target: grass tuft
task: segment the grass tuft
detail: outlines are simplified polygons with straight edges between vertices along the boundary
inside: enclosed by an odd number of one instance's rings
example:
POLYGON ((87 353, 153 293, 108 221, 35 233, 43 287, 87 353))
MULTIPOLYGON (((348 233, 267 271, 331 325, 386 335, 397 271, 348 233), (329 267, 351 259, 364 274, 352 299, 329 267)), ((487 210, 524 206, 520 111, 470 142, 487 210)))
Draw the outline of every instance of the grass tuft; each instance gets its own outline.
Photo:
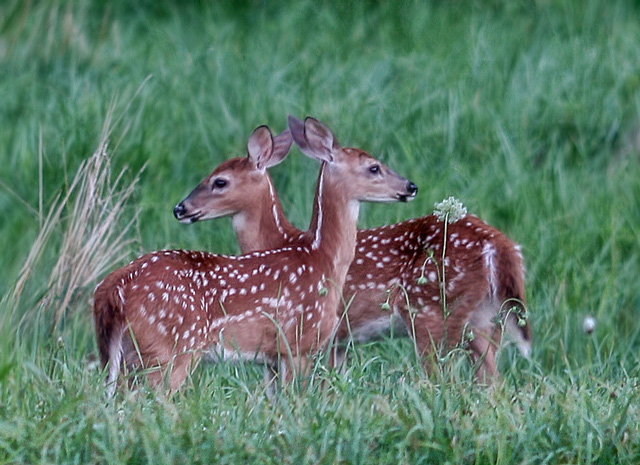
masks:
POLYGON ((125 168, 112 180, 111 160, 108 150, 108 136, 111 120, 109 117, 105 126, 104 136, 95 152, 80 165, 64 195, 59 194, 52 202, 12 290, 3 300, 6 310, 1 317, 8 328, 19 320, 21 325, 29 326, 29 322, 41 318, 50 323, 48 328, 52 335, 58 333, 63 317, 73 317, 72 312, 85 310, 77 303, 88 301, 97 282, 113 264, 119 262, 129 254, 133 240, 130 235, 130 229, 135 224, 137 213, 124 219, 125 214, 130 215, 131 211, 128 205, 139 179, 139 173, 130 183, 124 184, 125 168), (55 249, 58 258, 49 271, 43 273, 42 268, 49 265, 42 257, 50 253, 55 249), (38 281, 48 274, 48 281, 42 286, 38 281), (30 293, 25 299, 25 290, 30 293), (22 310, 30 306, 31 310, 22 310))

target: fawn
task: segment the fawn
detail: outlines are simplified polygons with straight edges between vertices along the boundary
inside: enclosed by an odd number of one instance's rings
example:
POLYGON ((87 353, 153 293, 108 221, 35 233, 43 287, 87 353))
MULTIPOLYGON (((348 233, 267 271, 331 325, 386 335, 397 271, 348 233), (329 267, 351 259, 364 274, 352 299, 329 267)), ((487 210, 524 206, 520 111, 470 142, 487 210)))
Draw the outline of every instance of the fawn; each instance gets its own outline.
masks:
MULTIPOLYGON (((285 381, 307 371, 307 356, 325 347, 338 322, 337 310, 348 268, 354 256, 357 218, 361 201, 389 202, 411 200, 417 194, 417 186, 361 150, 341 147, 330 130, 317 120, 309 117, 302 121, 289 116, 289 124, 294 138, 304 144, 303 153, 322 162, 317 185, 311 226, 298 243, 239 256, 216 255, 205 252, 175 250, 150 253, 111 273, 96 289, 94 299, 94 316, 101 359, 104 366, 109 365, 108 384, 110 393, 114 393, 120 370, 144 368, 151 385, 160 386, 166 381, 171 392, 177 390, 201 357, 245 359, 262 362, 281 371, 285 381)), ((266 170, 275 145, 279 157, 287 152, 287 132, 274 143, 267 128, 259 128, 250 139, 249 150, 258 170, 266 170)), ((254 184, 244 184, 244 196, 254 198, 254 184)), ((223 185, 213 180, 212 188, 223 185)))
MULTIPOLYGON (((499 231, 471 214, 447 226, 435 214, 387 226, 358 231, 355 258, 349 269, 344 289, 344 302, 350 302, 345 315, 343 305, 339 312, 342 317, 337 333, 337 340, 367 341, 393 329, 396 334, 406 333, 414 338, 421 354, 427 357, 440 342, 452 347, 465 339, 478 366, 478 377, 483 380, 496 375, 496 353, 504 333, 515 342, 523 355, 528 356, 531 350, 531 324, 525 317, 525 270, 520 247, 499 231), (445 230, 447 250, 443 260, 442 253, 445 246, 445 230), (393 307, 393 312, 385 311, 386 304, 393 307)), ((250 149, 248 157, 236 158, 223 163, 174 208, 175 217, 185 224, 230 215, 243 253, 285 246, 302 240, 304 235, 287 220, 271 179, 264 166, 274 166, 287 156, 281 152, 265 161, 256 160, 250 149), (249 178, 260 195, 250 197, 244 196, 243 187, 249 178)), ((278 142, 265 138, 261 154, 270 153, 270 147, 278 142)))

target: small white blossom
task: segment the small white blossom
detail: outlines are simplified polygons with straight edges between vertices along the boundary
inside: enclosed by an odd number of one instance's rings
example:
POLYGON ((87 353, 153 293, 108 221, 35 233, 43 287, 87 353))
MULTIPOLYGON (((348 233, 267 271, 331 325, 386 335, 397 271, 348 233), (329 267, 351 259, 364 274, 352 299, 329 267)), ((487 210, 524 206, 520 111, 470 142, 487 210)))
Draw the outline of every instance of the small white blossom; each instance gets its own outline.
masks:
POLYGON ((583 330, 588 334, 592 334, 595 329, 596 325, 596 321, 594 317, 590 316, 586 316, 583 321, 583 330))
POLYGON ((451 196, 440 202, 434 204, 434 213, 437 217, 439 221, 443 221, 448 220, 449 223, 454 223, 464 218, 467 214, 467 209, 459 200, 452 196, 451 196))

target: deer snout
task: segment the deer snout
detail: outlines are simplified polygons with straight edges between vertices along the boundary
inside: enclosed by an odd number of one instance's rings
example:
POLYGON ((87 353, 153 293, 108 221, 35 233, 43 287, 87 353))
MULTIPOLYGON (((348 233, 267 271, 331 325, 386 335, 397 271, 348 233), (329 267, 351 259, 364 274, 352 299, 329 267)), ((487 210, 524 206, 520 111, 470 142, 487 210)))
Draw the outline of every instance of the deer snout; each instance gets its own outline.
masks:
POLYGON ((399 200, 403 202, 408 202, 408 201, 413 199, 416 195, 418 190, 418 186, 414 183, 410 181, 409 180, 406 186, 406 190, 407 194, 403 194, 399 196, 399 200))
POLYGON ((186 205, 185 206, 184 201, 175 206, 173 211, 174 215, 180 222, 189 224, 193 223, 199 220, 201 216, 201 212, 199 211, 194 212, 190 212, 186 205))
POLYGON ((174 208, 173 212, 176 219, 181 220, 186 214, 187 210, 183 203, 182 202, 178 204, 174 208))
POLYGON ((416 195, 418 190, 418 186, 414 183, 412 182, 408 182, 407 189, 407 190, 409 193, 409 195, 414 196, 416 195))

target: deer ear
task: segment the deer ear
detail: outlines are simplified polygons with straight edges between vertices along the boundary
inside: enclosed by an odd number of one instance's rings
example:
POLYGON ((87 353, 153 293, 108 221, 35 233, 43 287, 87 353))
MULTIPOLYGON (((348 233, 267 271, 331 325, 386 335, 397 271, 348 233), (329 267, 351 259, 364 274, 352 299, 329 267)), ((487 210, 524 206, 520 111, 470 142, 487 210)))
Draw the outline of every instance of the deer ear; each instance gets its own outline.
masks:
POLYGON ((274 141, 270 130, 267 126, 263 125, 255 129, 249 139, 247 148, 248 150, 248 157, 255 166, 259 169, 264 169, 267 167, 269 158, 272 156, 274 149, 274 141))
POLYGON ((332 132, 325 126, 317 120, 311 117, 307 117, 304 122, 292 116, 288 116, 289 124, 293 139, 300 148, 306 155, 321 161, 332 162, 334 159, 333 154, 340 147, 332 132))
POLYGON ((283 132, 277 136, 273 138, 273 149, 272 154, 266 161, 265 168, 269 168, 278 164, 282 162, 286 158, 290 151, 291 146, 293 142, 290 130, 287 129, 283 132))

